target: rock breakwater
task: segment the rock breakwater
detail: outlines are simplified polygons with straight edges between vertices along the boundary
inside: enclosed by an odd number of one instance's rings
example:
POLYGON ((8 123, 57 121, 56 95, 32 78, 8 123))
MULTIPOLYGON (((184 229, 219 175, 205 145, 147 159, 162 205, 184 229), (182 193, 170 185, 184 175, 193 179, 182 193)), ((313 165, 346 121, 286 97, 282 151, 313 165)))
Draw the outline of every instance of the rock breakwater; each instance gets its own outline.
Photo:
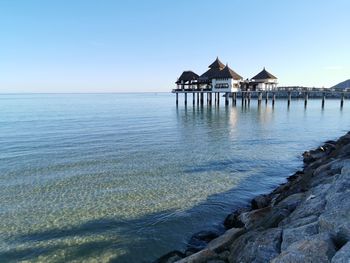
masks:
POLYGON ((170 263, 174 262, 189 263, 209 262, 213 263, 236 262, 271 262, 275 263, 298 262, 328 262, 337 263, 350 262, 350 132, 335 141, 328 141, 318 148, 304 153, 304 169, 297 172, 288 178, 287 182, 281 185, 269 194, 259 196, 253 199, 250 207, 241 208, 228 215, 223 224, 227 230, 222 234, 204 232, 195 234, 192 239, 196 241, 197 246, 190 245, 185 252, 173 251, 158 259, 156 263, 170 263))

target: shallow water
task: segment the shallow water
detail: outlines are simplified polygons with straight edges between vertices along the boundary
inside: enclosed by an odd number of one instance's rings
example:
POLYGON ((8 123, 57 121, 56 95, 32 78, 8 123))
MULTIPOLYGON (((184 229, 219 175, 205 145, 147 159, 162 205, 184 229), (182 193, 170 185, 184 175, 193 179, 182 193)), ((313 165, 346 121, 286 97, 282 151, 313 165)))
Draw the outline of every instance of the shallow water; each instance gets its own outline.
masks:
POLYGON ((142 94, 50 94, 0 95, 0 261, 84 261, 147 262, 173 249, 182 249, 187 239, 196 231, 219 226, 226 214, 236 207, 247 203, 253 196, 271 190, 302 165, 300 155, 304 150, 317 146, 324 140, 334 139, 348 131, 350 126, 350 106, 345 100, 344 109, 340 109, 338 100, 327 100, 325 110, 321 109, 321 100, 310 100, 305 110, 303 100, 293 100, 288 111, 286 100, 277 100, 274 109, 270 104, 259 107, 254 99, 249 107, 225 107, 222 100, 220 107, 183 107, 181 97, 179 107, 175 106, 174 94, 142 94))

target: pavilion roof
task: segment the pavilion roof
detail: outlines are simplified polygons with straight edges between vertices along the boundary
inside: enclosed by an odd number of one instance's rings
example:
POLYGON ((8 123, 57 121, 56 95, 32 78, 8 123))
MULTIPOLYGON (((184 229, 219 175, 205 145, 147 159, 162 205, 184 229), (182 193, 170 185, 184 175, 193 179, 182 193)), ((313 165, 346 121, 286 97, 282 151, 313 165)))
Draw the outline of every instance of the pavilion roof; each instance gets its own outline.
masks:
POLYGON ((226 66, 219 60, 218 56, 215 61, 210 65, 209 66, 210 69, 222 69, 226 66))
POLYGON ((264 69, 251 79, 257 80, 268 79, 277 79, 277 77, 276 77, 267 71, 266 70, 264 66, 264 69))
POLYGON ((190 81, 197 80, 199 76, 195 73, 192 71, 184 71, 181 75, 176 82, 177 84, 181 82, 181 81, 186 82, 190 81))
POLYGON ((222 69, 222 70, 218 72, 218 75, 214 78, 231 78, 237 80, 241 80, 243 79, 242 76, 241 76, 233 70, 227 65, 222 69))

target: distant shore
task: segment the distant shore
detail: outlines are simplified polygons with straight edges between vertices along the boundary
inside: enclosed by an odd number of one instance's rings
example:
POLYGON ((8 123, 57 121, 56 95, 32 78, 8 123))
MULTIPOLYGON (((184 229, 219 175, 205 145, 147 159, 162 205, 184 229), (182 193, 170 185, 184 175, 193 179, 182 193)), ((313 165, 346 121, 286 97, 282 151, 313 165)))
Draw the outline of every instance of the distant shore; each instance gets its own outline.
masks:
POLYGON ((227 262, 272 262, 276 263, 285 262, 349 262, 350 252, 350 132, 335 141, 327 141, 317 149, 308 151, 303 154, 304 168, 288 177, 287 182, 279 186, 269 194, 258 196, 252 200, 250 206, 237 209, 227 216, 223 223, 227 232, 221 233, 205 231, 194 234, 189 241, 185 251, 171 251, 154 262, 165 263, 179 262, 183 263, 210 262, 222 263, 227 262))

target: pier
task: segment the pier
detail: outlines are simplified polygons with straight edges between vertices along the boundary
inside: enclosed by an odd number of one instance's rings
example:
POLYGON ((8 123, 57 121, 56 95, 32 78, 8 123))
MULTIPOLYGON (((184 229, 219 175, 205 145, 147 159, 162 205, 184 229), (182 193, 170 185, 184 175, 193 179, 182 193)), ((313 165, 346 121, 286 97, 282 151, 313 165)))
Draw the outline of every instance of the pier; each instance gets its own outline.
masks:
POLYGON ((188 94, 192 94, 192 104, 203 106, 206 96, 206 104, 210 106, 215 105, 220 105, 220 100, 223 96, 226 107, 230 104, 230 97, 232 106, 237 106, 237 99, 241 97, 241 102, 242 106, 249 106, 252 99, 257 99, 258 105, 260 105, 264 99, 266 106, 270 101, 273 107, 277 99, 286 99, 289 108, 293 99, 303 99, 305 109, 310 99, 316 98, 321 99, 321 107, 324 108, 326 103, 326 99, 339 99, 341 109, 344 105, 344 100, 350 98, 350 91, 338 91, 321 88, 280 87, 277 87, 277 77, 268 72, 265 68, 252 78, 244 80, 241 76, 229 67, 228 64, 224 65, 217 57, 214 62, 208 66, 209 69, 200 76, 192 71, 184 71, 176 82, 177 88, 171 91, 176 94, 176 105, 179 105, 179 94, 183 94, 184 99, 184 103, 187 107, 188 94))
POLYGON ((341 109, 344 105, 344 101, 350 98, 350 92, 330 91, 292 91, 288 90, 264 91, 248 91, 226 92, 219 92, 207 90, 179 90, 175 89, 171 92, 176 94, 176 105, 179 105, 179 94, 182 94, 184 99, 184 105, 187 105, 188 94, 192 95, 193 106, 197 105, 204 106, 204 100, 208 106, 219 106, 221 97, 226 106, 230 105, 230 100, 232 106, 237 106, 237 99, 240 98, 242 106, 249 106, 252 100, 256 100, 258 105, 261 105, 262 101, 265 100, 265 104, 269 104, 270 100, 273 107, 277 99, 282 100, 286 100, 287 105, 289 108, 293 100, 304 100, 304 107, 307 107, 309 99, 319 99, 320 101, 321 108, 325 107, 327 99, 338 99, 341 109), (197 104, 195 99, 197 95, 197 104))

